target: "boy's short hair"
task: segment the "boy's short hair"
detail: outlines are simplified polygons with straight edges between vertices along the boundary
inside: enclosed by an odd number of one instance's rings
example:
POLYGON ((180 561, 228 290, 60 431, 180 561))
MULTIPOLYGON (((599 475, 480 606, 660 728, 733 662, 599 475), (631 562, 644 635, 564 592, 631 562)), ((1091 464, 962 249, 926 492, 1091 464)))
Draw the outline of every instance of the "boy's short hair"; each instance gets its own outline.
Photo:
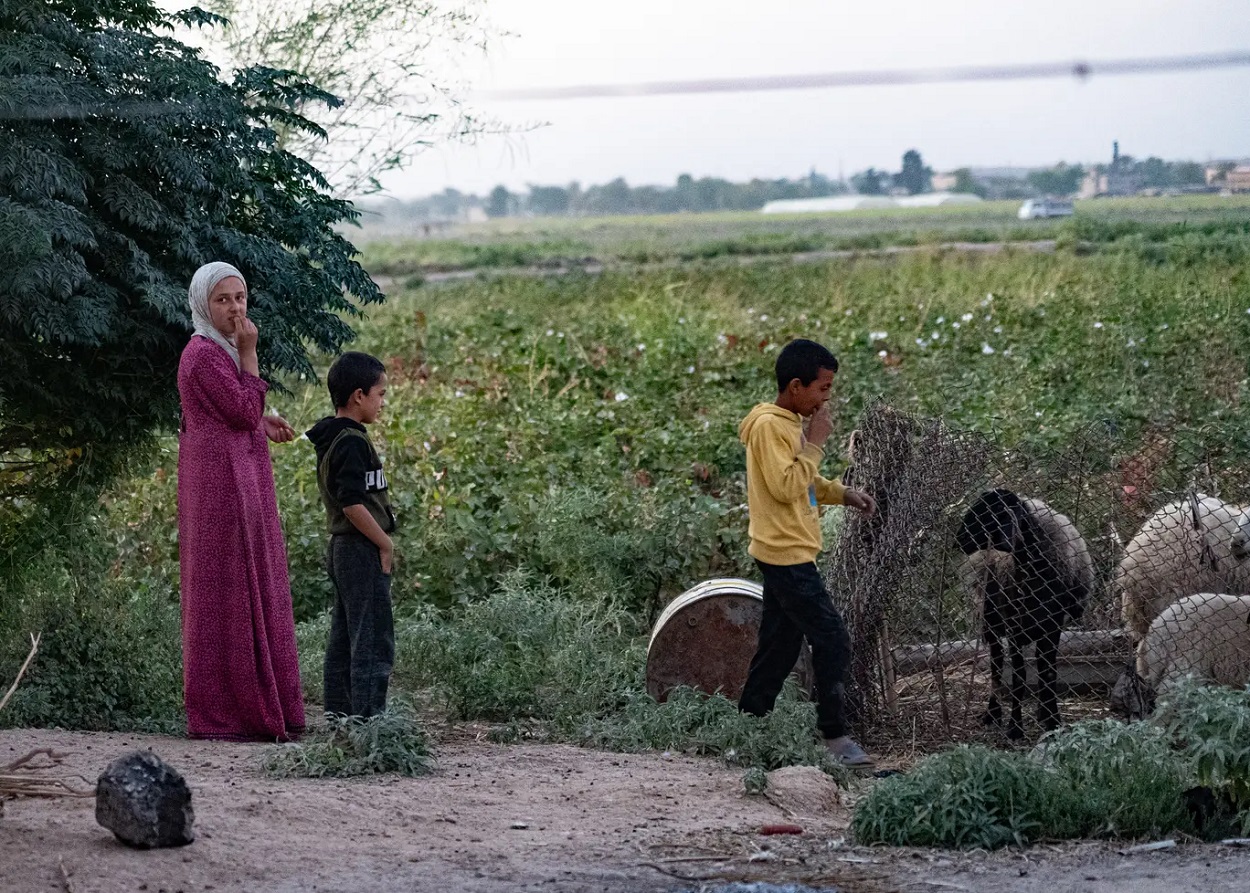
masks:
POLYGON ((327 375, 327 384, 334 408, 339 409, 345 407, 356 390, 360 389, 367 394, 379 381, 385 370, 385 365, 377 358, 364 352, 349 351, 342 354, 331 366, 327 375))
POLYGON ((779 392, 785 390, 791 380, 798 379, 803 386, 809 385, 819 376, 820 370, 827 369, 835 373, 838 371, 838 360, 829 350, 819 343, 805 339, 794 339, 784 346, 777 358, 775 368, 778 388, 779 392))

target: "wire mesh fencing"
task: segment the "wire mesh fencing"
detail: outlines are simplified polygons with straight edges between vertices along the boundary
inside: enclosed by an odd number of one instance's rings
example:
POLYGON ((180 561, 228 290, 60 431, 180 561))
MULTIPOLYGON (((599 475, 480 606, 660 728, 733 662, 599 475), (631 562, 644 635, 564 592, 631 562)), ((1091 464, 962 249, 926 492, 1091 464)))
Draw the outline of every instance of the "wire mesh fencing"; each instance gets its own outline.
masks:
POLYGON ((1243 686, 1250 680, 1250 515, 1244 505, 1250 485, 1250 448, 1234 429, 1157 430, 1129 441, 1108 425, 1093 425, 1057 450, 1045 452, 1005 447, 994 439, 876 403, 864 411, 852 440, 846 483, 875 495, 879 510, 872 519, 848 511, 826 567, 830 587, 853 635, 851 702, 859 732, 870 741, 925 749, 953 741, 1031 738, 1062 722, 1108 714, 1113 706, 1133 716, 1147 712, 1157 694, 1188 673, 1213 683, 1243 686))

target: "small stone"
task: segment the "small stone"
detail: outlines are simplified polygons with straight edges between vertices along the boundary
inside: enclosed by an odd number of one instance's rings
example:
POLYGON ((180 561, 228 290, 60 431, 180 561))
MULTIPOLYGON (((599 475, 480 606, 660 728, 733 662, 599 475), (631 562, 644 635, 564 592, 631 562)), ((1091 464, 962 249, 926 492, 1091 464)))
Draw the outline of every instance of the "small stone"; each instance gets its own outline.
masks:
POLYGON ((525 822, 521 821, 515 821, 511 823, 510 828, 513 830, 525 830, 529 828, 529 824, 525 822))
POLYGON ((98 778, 96 794, 96 818, 98 823, 111 831, 124 843, 139 848, 150 848, 187 845, 194 840, 193 824, 194 820, 190 790, 182 776, 152 751, 135 751, 113 761, 98 778))

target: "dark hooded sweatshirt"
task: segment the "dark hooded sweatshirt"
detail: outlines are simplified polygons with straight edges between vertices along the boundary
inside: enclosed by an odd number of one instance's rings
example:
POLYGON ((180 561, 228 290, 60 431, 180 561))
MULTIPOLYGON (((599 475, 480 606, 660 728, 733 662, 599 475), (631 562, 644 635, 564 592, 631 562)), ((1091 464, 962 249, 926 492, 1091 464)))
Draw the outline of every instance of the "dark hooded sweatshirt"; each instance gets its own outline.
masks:
POLYGON ((328 527, 331 534, 356 533, 357 529, 342 511, 346 507, 362 503, 385 533, 395 531, 396 521, 389 501, 387 483, 381 460, 363 425, 351 419, 339 417, 324 417, 305 433, 316 449, 319 491, 327 512, 328 527))

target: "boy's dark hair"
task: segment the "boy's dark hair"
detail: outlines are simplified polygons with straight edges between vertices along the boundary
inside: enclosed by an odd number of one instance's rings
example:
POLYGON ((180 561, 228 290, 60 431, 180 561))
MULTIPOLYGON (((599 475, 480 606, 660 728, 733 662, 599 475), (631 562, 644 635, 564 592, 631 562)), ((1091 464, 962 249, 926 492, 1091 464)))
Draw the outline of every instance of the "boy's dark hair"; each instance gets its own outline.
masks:
POLYGON ((795 339, 786 344, 778 355, 775 368, 778 388, 779 392, 784 391, 791 380, 798 379, 803 386, 810 385, 819 375, 821 369, 828 369, 836 374, 839 365, 836 357, 823 345, 807 339, 795 339))
POLYGON ((367 393, 377 384, 385 370, 385 366, 378 358, 363 352, 349 351, 342 354, 331 366, 327 375, 327 384, 334 408, 339 409, 345 407, 357 388, 367 393))

